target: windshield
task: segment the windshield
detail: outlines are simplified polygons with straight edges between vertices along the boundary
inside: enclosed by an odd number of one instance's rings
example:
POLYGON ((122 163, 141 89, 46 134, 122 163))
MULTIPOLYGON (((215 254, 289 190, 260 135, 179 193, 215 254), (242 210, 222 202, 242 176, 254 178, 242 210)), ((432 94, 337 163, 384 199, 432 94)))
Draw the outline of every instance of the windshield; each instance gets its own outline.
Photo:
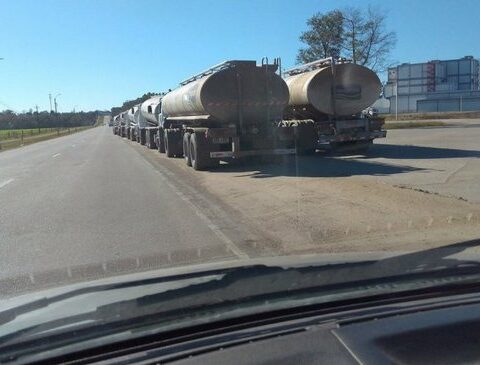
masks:
MULTIPOLYGON (((480 75, 477 17, 480 3, 464 0, 454 6, 448 1, 397 2, 315 1, 245 2, 221 1, 31 1, 2 1, 3 14, 0 50, 0 314, 17 298, 41 299, 43 291, 113 279, 120 283, 127 273, 161 275, 179 267, 185 273, 237 265, 262 265, 262 260, 291 259, 308 256, 310 264, 325 265, 358 262, 358 266, 347 275, 320 276, 324 285, 356 284, 364 276, 373 281, 421 271, 423 276, 447 266, 451 275, 460 269, 449 255, 462 253, 473 273, 477 261, 480 232, 480 75), (370 269, 360 264, 380 257, 396 258, 370 269)), ((286 292, 301 279, 294 275, 283 278, 286 292)), ((158 286, 135 290, 135 295, 153 295, 158 286)), ((361 295, 362 289, 346 285, 351 295, 361 295)), ((222 304, 231 297, 223 293, 213 298, 222 304)))

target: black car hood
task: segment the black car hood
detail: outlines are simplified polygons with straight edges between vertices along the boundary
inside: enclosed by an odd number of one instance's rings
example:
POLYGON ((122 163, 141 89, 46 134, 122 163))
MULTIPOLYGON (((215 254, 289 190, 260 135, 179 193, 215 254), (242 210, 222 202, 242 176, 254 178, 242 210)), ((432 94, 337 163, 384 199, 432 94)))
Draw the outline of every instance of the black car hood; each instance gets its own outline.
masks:
POLYGON ((214 320, 220 318, 220 313, 245 315, 245 303, 255 303, 248 307, 250 311, 274 307, 273 303, 290 300, 292 305, 296 299, 306 300, 310 294, 317 293, 315 300, 329 301, 347 295, 364 295, 393 290, 403 290, 415 287, 415 279, 425 286, 443 284, 458 273, 462 275, 480 275, 480 257, 463 252, 468 248, 477 246, 479 242, 468 242, 454 248, 446 249, 441 253, 434 250, 409 253, 353 253, 278 257, 220 262, 137 273, 59 287, 0 301, 0 342, 13 339, 8 334, 24 334, 32 331, 36 334, 82 325, 113 322, 125 317, 149 318, 156 315, 172 323, 177 317, 188 323, 199 319, 198 312, 203 316, 201 320, 214 320), (398 285, 408 275, 408 281, 398 285), (319 300, 318 292, 323 295, 319 300))

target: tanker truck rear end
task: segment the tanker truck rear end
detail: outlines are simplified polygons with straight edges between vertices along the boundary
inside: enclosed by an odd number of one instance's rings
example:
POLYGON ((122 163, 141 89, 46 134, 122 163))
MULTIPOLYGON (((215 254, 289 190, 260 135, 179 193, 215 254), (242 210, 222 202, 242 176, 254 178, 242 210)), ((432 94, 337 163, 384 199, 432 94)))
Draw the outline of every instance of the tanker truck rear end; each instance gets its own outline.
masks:
POLYGON ((153 149, 158 147, 156 142, 158 130, 160 114, 162 95, 158 95, 148 99, 141 104, 140 109, 140 116, 141 124, 140 126, 141 144, 145 144, 148 148, 153 149))
POLYGON ((138 108, 138 105, 132 107, 126 111, 126 137, 132 141, 136 140, 135 133, 136 122, 135 119, 135 115, 139 107, 138 108))
POLYGON ((267 60, 258 66, 255 61, 228 61, 213 67, 181 83, 179 88, 165 95, 162 100, 160 125, 157 140, 160 151, 164 150, 167 156, 184 156, 187 164, 198 170, 204 169, 218 164, 220 160, 241 158, 247 156, 275 154, 295 154, 293 128, 278 128, 283 116, 283 112, 288 103, 289 97, 288 87, 285 82, 276 72, 279 67, 279 60, 270 65, 267 60))
POLYGON ((126 137, 127 136, 126 123, 127 122, 126 117, 127 112, 125 111, 123 112, 121 112, 118 117, 118 136, 122 137, 126 137))
POLYGON ((112 131, 114 135, 120 134, 119 133, 119 115, 117 115, 113 117, 112 124, 112 131))
POLYGON ((285 126, 294 126, 298 129, 299 139, 297 146, 297 153, 309 153, 328 145, 333 148, 342 148, 346 147, 353 150, 365 150, 372 142, 374 138, 386 137, 386 132, 382 130, 383 120, 361 113, 364 109, 372 105, 379 97, 381 90, 381 84, 377 75, 368 68, 342 60, 335 61, 332 57, 309 63, 285 72, 290 97, 288 106, 285 111, 285 126))

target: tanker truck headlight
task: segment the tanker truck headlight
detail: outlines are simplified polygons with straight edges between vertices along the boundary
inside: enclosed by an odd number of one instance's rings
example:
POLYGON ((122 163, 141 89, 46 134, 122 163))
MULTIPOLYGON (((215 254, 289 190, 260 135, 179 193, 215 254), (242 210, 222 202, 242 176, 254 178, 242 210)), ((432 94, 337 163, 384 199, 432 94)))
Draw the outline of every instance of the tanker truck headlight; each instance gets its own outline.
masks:
POLYGON ((254 126, 251 130, 251 133, 256 135, 257 134, 259 133, 259 129, 255 127, 254 126))

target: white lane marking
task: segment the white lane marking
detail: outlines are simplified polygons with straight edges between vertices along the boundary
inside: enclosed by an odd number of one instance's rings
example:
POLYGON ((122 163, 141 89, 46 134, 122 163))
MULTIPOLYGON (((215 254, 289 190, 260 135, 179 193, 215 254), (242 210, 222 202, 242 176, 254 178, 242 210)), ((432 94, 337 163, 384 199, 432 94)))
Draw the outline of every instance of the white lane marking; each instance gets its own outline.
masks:
POLYGON ((71 147, 75 147, 77 145, 73 144, 72 143, 71 147))
POLYGON ((6 180, 0 183, 0 189, 12 182, 15 180, 12 178, 7 180, 6 180))
POLYGON ((54 154, 52 157, 54 158, 57 157, 61 155, 61 153, 56 153, 58 154, 54 154))

